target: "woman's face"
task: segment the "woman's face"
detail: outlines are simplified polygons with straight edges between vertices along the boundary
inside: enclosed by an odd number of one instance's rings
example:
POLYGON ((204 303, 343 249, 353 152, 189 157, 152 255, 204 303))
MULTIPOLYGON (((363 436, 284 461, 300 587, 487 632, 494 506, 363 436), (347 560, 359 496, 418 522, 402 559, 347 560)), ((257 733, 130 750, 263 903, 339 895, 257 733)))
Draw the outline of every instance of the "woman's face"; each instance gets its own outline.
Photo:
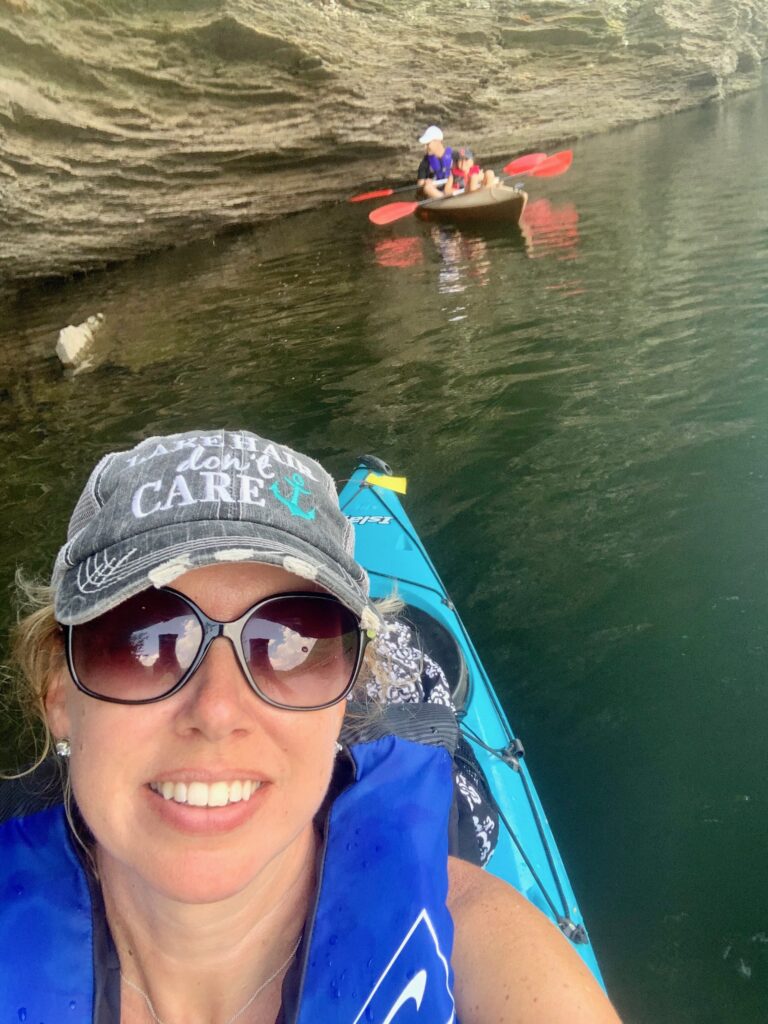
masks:
MULTIPOLYGON (((77 805, 98 842, 100 863, 106 860, 168 896, 188 902, 210 902, 242 891, 268 866, 304 848, 312 837, 312 821, 328 786, 346 702, 321 711, 297 712, 270 707, 249 688, 227 639, 215 639, 198 671, 178 693, 153 705, 117 705, 92 698, 77 690, 66 669, 55 679, 47 700, 50 726, 57 737, 68 736, 71 743, 70 775, 77 805), (208 791, 196 785, 195 794, 232 793, 231 784, 240 782, 251 797, 221 806, 192 806, 174 798, 195 782, 208 784, 208 791), (157 789, 174 793, 168 800, 157 789)), ((311 584, 277 567, 243 563, 195 568, 172 583, 212 617, 222 621, 235 619, 258 600, 280 592, 313 589, 311 584)))

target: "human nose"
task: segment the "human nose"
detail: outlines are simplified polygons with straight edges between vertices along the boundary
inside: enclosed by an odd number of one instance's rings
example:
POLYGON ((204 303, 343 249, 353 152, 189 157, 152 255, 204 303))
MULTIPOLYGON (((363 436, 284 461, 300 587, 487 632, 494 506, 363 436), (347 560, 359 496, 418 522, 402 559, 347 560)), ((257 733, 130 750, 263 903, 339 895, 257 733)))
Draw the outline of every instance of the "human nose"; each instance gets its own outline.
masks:
POLYGON ((200 665, 178 696, 185 698, 177 719, 181 730, 198 733, 212 740, 217 740, 234 733, 247 733, 253 728, 255 713, 261 703, 250 687, 244 676, 231 642, 228 638, 218 637, 212 641, 200 665))

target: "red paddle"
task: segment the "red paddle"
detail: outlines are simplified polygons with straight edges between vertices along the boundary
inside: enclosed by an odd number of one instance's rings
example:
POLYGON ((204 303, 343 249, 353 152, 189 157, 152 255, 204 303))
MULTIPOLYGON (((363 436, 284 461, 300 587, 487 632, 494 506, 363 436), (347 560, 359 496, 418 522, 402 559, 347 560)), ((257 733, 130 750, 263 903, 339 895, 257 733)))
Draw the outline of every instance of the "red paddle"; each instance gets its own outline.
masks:
MULTIPOLYGON (((388 224, 412 214, 418 207, 434 200, 428 199, 422 201, 412 202, 398 202, 387 204, 369 213, 369 220, 373 223, 380 226, 388 224)), ((565 172, 571 166, 573 159, 573 151, 568 150, 557 153, 537 163, 526 172, 530 176, 543 177, 556 176, 565 172)))
POLYGON ((542 177, 556 176, 563 173, 569 169, 573 161, 573 152, 570 150, 565 150, 557 153, 537 165, 527 173, 533 176, 542 177))
MULTIPOLYGON (((386 197, 401 192, 414 190, 416 186, 413 183, 399 188, 387 188, 368 192, 356 195, 348 199, 349 202, 360 202, 373 199, 386 197)), ((440 179, 434 184, 444 184, 448 179, 440 179)))
MULTIPOLYGON (((397 190, 393 188, 385 188, 356 195, 348 198, 347 202, 355 203, 389 196, 400 190, 397 190)), ((409 185, 408 188, 413 188, 413 185, 409 185)), ((404 187, 401 191, 405 191, 404 187)))
POLYGON ((403 218, 413 213, 418 207, 431 200, 426 200, 418 202, 394 202, 381 207, 373 211, 369 215, 369 220, 376 225, 385 225, 403 218))
POLYGON ((530 171, 547 159, 547 153, 532 153, 513 160, 502 168, 502 173, 510 176, 519 174, 523 174, 530 171))

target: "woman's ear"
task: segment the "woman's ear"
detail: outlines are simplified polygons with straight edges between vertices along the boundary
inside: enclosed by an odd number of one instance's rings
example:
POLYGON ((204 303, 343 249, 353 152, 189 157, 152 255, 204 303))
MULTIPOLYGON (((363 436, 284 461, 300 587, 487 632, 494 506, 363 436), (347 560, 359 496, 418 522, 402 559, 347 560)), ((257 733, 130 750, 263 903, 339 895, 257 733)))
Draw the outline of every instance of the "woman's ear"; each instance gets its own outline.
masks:
POLYGON ((47 722, 50 730, 54 737, 59 738, 69 737, 71 733, 70 727, 71 723, 67 699, 67 695, 71 685, 67 670, 62 667, 53 676, 45 697, 45 706, 47 722))

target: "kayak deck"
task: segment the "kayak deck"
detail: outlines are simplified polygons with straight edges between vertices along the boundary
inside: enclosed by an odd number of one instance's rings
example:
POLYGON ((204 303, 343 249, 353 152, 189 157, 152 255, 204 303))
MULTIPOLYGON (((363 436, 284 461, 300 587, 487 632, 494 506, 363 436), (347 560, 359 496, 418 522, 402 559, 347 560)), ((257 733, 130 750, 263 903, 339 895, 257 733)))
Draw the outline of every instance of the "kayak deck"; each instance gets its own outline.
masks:
POLYGON ((464 192, 458 195, 441 198, 422 203, 415 211, 417 216, 425 220, 458 223, 518 223, 527 202, 527 195, 523 190, 503 185, 499 185, 488 188, 482 188, 473 192, 464 192))
POLYGON ((341 508, 355 528, 355 556, 369 573, 372 597, 380 599, 395 593, 406 605, 403 615, 425 639, 435 660, 443 660, 445 673, 454 683, 454 695, 461 731, 471 745, 501 815, 497 846, 486 868, 519 890, 571 938, 581 956, 602 986, 603 981, 580 911, 547 820, 523 758, 522 747, 514 735, 488 677, 463 624, 397 495, 391 489, 366 483, 370 465, 360 465, 339 495, 341 508))

